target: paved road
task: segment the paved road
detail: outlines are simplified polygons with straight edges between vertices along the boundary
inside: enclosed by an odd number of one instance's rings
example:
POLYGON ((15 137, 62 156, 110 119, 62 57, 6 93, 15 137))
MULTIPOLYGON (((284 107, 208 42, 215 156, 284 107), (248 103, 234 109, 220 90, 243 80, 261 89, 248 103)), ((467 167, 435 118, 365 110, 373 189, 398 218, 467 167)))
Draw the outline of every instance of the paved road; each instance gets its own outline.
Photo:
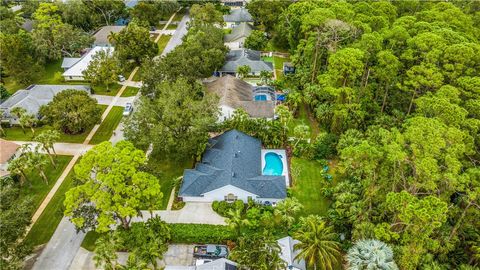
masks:
POLYGON ((77 234, 74 226, 65 216, 61 221, 52 237, 41 254, 37 259, 32 269, 35 270, 66 270, 73 260, 85 236, 85 233, 81 232, 77 234))
POLYGON ((168 53, 174 49, 177 46, 182 43, 182 39, 185 35, 187 32, 187 23, 190 19, 189 15, 187 10, 187 12, 182 19, 178 25, 176 30, 166 46, 163 52, 162 51, 162 56, 166 55, 168 53))

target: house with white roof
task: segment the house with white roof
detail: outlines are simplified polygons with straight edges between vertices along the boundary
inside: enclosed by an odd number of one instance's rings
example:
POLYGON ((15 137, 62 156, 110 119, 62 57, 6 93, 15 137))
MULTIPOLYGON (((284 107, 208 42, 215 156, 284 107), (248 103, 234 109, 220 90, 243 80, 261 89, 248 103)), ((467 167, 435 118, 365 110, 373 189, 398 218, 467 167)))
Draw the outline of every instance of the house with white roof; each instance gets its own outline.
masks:
POLYGON ((277 242, 281 248, 281 252, 280 255, 281 259, 287 263, 287 268, 285 269, 292 270, 306 270, 306 265, 304 260, 299 260, 295 259, 298 255, 300 251, 294 249, 295 244, 300 243, 298 240, 296 240, 289 236, 288 236, 277 240, 277 242))
POLYGON ((85 54, 80 58, 64 58, 62 63, 62 67, 66 71, 62 75, 66 81, 81 81, 85 80, 83 72, 87 69, 92 59, 95 54, 101 51, 106 51, 109 55, 113 55, 114 47, 109 47, 97 46, 92 48, 89 52, 85 54))

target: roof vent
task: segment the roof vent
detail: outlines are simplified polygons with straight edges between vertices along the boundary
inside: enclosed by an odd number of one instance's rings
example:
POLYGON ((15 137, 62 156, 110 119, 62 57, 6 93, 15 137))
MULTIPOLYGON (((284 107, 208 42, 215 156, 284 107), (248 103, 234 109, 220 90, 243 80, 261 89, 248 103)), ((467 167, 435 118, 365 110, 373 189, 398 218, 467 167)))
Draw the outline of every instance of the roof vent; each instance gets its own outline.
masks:
POLYGON ((235 152, 234 155, 235 158, 238 157, 238 152, 235 152))
POLYGON ((235 177, 235 172, 232 172, 232 177, 235 177))

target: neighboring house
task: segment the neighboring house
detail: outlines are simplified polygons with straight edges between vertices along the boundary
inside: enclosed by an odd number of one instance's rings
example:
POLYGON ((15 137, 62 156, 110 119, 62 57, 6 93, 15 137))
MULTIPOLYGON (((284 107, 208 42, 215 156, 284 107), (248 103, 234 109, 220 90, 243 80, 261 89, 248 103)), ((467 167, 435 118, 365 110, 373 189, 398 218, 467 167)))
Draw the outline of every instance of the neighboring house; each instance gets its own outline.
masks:
POLYGON ((0 178, 7 176, 11 173, 8 172, 8 162, 16 157, 18 153, 18 150, 21 146, 17 144, 3 139, 0 139, 0 178))
POLYGON ((255 87, 244 81, 230 75, 227 75, 222 77, 213 77, 208 81, 204 81, 208 92, 216 94, 219 98, 219 107, 221 112, 219 116, 219 122, 226 120, 233 116, 234 110, 241 108, 245 110, 252 118, 261 118, 274 119, 275 100, 275 92, 273 88, 267 86, 255 87))
POLYGON ((304 260, 295 260, 295 258, 299 253, 299 251, 295 251, 294 249, 294 245, 298 243, 299 243, 299 241, 292 238, 293 237, 288 236, 277 240, 277 242, 281 249, 281 253, 280 255, 281 259, 285 261, 287 265, 286 269, 291 270, 306 270, 306 265, 304 260))
POLYGON ((216 260, 199 265, 195 266, 171 266, 167 265, 164 270, 237 270, 237 263, 234 262, 230 260, 223 258, 216 260))
POLYGON ((126 27, 124 26, 105 26, 101 28, 93 35, 94 39, 93 46, 110 46, 112 45, 109 39, 110 35, 113 33, 118 33, 126 27))
POLYGON ((3 115, 4 119, 10 122, 10 124, 18 124, 18 119, 10 113, 13 108, 17 107, 21 107, 25 109, 27 113, 32 114, 38 117, 39 108, 43 105, 47 105, 53 98, 58 93, 68 89, 72 89, 86 92, 90 94, 91 91, 89 86, 83 85, 33 85, 24 90, 19 90, 2 103, 0 105, 0 111, 3 115))
POLYGON ((69 60, 63 62, 62 67, 67 66, 73 62, 74 62, 62 75, 66 81, 71 81, 75 80, 77 81, 81 81, 85 80, 84 77, 83 71, 85 71, 92 60, 93 55, 100 51, 108 51, 112 56, 115 47, 107 47, 97 46, 92 48, 89 52, 85 54, 75 62, 74 58, 68 58, 69 60))
POLYGON ((237 76, 237 68, 240 66, 244 66, 246 65, 250 67, 251 72, 250 74, 254 76, 259 76, 261 71, 273 72, 273 65, 272 63, 261 60, 261 52, 247 49, 239 49, 237 50, 232 50, 228 53, 226 57, 226 61, 224 65, 218 72, 220 76, 228 74, 232 75, 237 76))
POLYGON ((79 61, 82 59, 79 56, 78 58, 64 57, 62 62, 61 67, 64 71, 64 72, 71 68, 74 65, 79 61))
POLYGON ((253 27, 253 26, 248 23, 242 22, 240 25, 232 29, 232 33, 225 35, 224 40, 225 45, 231 49, 234 49, 243 48, 245 40, 251 33, 254 28, 253 27))
POLYGON ((178 195, 186 202, 202 202, 225 201, 232 202, 236 200, 241 200, 247 203, 249 199, 268 205, 274 205, 287 197, 286 193, 288 169, 286 161, 285 150, 262 150, 262 145, 260 140, 236 130, 231 130, 209 140, 209 142, 200 162, 196 164, 195 169, 184 170, 183 181, 178 195), (277 153, 283 151, 283 157, 277 153))
POLYGON ((284 75, 293 74, 295 73, 295 68, 291 62, 284 62, 283 65, 283 71, 284 75))
POLYGON ((236 9, 232 9, 230 13, 231 14, 228 14, 223 16, 225 23, 225 27, 228 28, 233 28, 239 25, 243 22, 249 23, 253 23, 253 19, 251 15, 248 11, 248 10, 242 7, 243 8, 236 9))
POLYGON ((225 6, 227 6, 233 8, 237 8, 244 7, 246 4, 246 0, 220 0, 221 3, 225 6))

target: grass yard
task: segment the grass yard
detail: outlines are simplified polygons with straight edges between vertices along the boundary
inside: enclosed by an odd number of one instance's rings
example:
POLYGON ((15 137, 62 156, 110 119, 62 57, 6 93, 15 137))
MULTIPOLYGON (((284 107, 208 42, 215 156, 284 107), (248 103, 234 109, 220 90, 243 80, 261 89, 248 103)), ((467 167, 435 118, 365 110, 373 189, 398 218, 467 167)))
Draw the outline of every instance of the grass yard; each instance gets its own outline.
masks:
POLYGON ((158 53, 159 55, 162 54, 162 53, 172 36, 173 35, 162 35, 159 39, 157 43, 158 49, 158 53))
POLYGON ((289 58, 285 58, 276 56, 273 57, 274 69, 277 79, 281 79, 284 75, 283 74, 283 63, 285 62, 289 62, 290 60, 289 58))
POLYGON ((49 203, 37 221, 32 227, 26 237, 26 242, 35 246, 41 245, 47 243, 50 239, 55 231, 58 225, 63 217, 63 210, 64 212, 63 202, 65 198, 65 194, 70 188, 74 187, 73 177, 75 171, 71 170, 67 177, 54 195, 49 203))
POLYGON ((107 87, 104 85, 102 85, 92 86, 93 94, 100 95, 115 96, 118 92, 122 86, 123 85, 121 85, 117 83, 113 83, 109 85, 109 88, 107 92, 107 87))
POLYGON ((81 247, 82 247, 89 251, 93 252, 95 248, 95 243, 97 239, 102 235, 94 231, 89 231, 86 235, 81 245, 81 247))
MULTIPOLYGON (((327 184, 322 175, 322 165, 317 161, 308 160, 294 157, 291 160, 291 173, 293 180, 292 195, 296 198, 303 204, 304 208, 302 211, 301 215, 317 214, 318 215, 326 215, 330 202, 327 198, 323 196, 321 190, 327 184)), ((328 173, 334 175, 334 171, 331 169, 328 173)), ((332 168, 335 166, 329 166, 332 168)))
POLYGON ((123 106, 114 106, 110 111, 94 135, 90 142, 90 144, 96 144, 100 143, 104 141, 108 141, 112 135, 114 130, 118 125, 122 119, 123 106))
MULTIPOLYGON (((0 136, 2 138, 7 140, 18 141, 31 141, 35 138, 29 127, 25 129, 25 134, 22 130, 20 126, 13 126, 11 127, 5 127, 3 128, 6 134, 5 136, 0 136)), ((60 132, 60 138, 58 142, 73 143, 83 143, 85 139, 88 135, 92 129, 90 129, 82 133, 73 135, 67 134, 60 132)), ((50 130, 54 129, 52 126, 45 125, 35 128, 35 136, 46 130, 50 130)), ((105 111, 108 106, 106 105, 96 105, 101 108, 101 115, 105 111)))
POLYGON ((142 68, 140 67, 135 74, 132 79, 132 81, 141 81, 142 68))
MULTIPOLYGON (((177 26, 179 25, 172 23, 170 23, 165 30, 173 30, 177 29, 177 26)), ((157 26, 157 30, 163 30, 166 24, 161 23, 163 24, 158 24, 157 26)))
POLYGON ((139 88, 134 87, 130 86, 127 86, 125 90, 123 92, 121 96, 122 97, 129 97, 134 96, 139 92, 139 88))
POLYGON ((165 210, 167 206, 169 199, 171 191, 174 185, 174 180, 183 174, 184 169, 191 168, 194 162, 190 160, 176 161, 162 160, 155 157, 151 156, 148 162, 147 167, 147 171, 155 175, 160 181, 161 186, 161 190, 163 194, 162 203, 162 207, 158 210, 165 210))
POLYGON ((185 13, 185 8, 182 8, 181 10, 176 13, 172 21, 181 21, 181 20, 185 13))
POLYGON ((48 186, 35 168, 27 174, 27 179, 25 184, 21 189, 20 193, 20 197, 24 197, 30 195, 32 196, 34 206, 36 210, 44 199, 64 170, 65 168, 72 158, 72 156, 57 155, 55 159, 57 165, 57 169, 49 162, 45 170, 45 173, 49 181, 48 186))
POLYGON ((306 124, 310 127, 311 135, 311 139, 313 139, 317 136, 320 131, 318 123, 312 118, 314 117, 309 117, 309 113, 307 105, 300 105, 296 116, 289 124, 289 136, 293 136, 294 134, 294 130, 295 126, 302 124, 306 124))
POLYGON ((261 61, 262 60, 266 62, 272 62, 273 64, 273 57, 266 56, 262 56, 264 57, 261 57, 261 61))

